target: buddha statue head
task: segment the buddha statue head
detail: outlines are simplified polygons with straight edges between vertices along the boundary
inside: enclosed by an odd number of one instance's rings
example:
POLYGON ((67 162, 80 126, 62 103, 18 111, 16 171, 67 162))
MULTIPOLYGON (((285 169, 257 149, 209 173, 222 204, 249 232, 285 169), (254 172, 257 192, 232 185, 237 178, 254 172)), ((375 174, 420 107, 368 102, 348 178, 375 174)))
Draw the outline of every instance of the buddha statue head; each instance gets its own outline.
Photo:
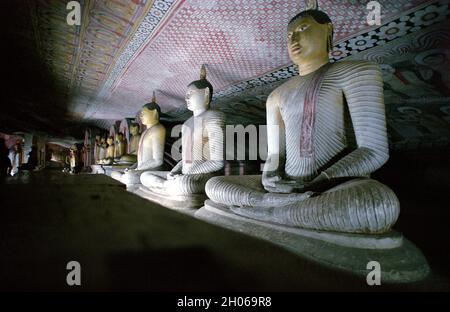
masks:
POLYGON ((16 140, 15 145, 14 143, 13 150, 16 152, 21 152, 22 146, 22 144, 20 140, 16 140))
POLYGON ((202 112, 208 109, 212 99, 213 91, 213 87, 210 82, 206 78, 206 69, 204 65, 202 65, 200 76, 199 80, 194 81, 188 85, 188 89, 185 98, 188 109, 194 112, 202 112))
POLYGON ((116 141, 119 142, 123 142, 124 140, 124 136, 122 132, 119 132, 117 135, 116 141))
POLYGON ((75 157, 78 150, 76 145, 74 144, 70 147, 69 152, 70 157, 75 157))
POLYGON ((136 136, 139 135, 139 124, 135 123, 131 123, 133 124, 130 124, 130 128, 129 129, 130 133, 132 136, 136 136))
POLYGON ((161 112, 160 106, 156 103, 156 99, 155 92, 153 92, 153 97, 151 102, 144 105, 142 108, 139 116, 142 123, 143 124, 148 128, 160 122, 159 121, 159 120, 161 112))
POLYGON ((114 138, 112 136, 108 136, 107 140, 106 141, 106 142, 109 146, 114 145, 114 138))
POLYGON ((333 35, 333 27, 332 22, 327 14, 317 9, 317 5, 311 8, 301 12, 292 18, 289 23, 287 28, 288 44, 288 53, 293 63, 299 66, 301 76, 308 73, 302 73, 302 65, 304 68, 308 64, 315 64, 327 62, 329 61, 328 52, 332 49, 333 35))

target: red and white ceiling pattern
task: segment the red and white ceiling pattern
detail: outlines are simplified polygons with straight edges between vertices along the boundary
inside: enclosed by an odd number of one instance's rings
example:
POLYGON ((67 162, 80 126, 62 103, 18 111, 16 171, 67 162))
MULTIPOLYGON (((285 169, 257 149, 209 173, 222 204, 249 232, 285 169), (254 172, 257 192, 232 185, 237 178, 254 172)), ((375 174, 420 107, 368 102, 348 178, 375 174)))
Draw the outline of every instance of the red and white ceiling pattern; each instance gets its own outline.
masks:
MULTIPOLYGON (((185 109, 184 98, 186 87, 190 82, 198 78, 200 66, 206 63, 208 70, 208 78, 214 86, 216 99, 234 95, 244 90, 289 77, 296 73, 288 57, 286 46, 286 27, 289 19, 302 10, 304 1, 294 0, 135 0, 131 1, 85 0, 81 3, 85 6, 83 16, 88 16, 89 25, 83 24, 73 35, 73 41, 80 40, 82 44, 73 43, 69 46, 77 56, 64 58, 70 66, 60 67, 73 77, 70 85, 74 100, 69 108, 82 118, 93 121, 104 120, 116 120, 133 116, 151 97, 154 89, 163 111, 176 113, 185 109), (106 38, 115 39, 108 47, 106 38), (113 28, 113 21, 123 21, 113 28), (91 28, 95 25, 101 28, 91 28)), ((380 0, 383 26, 367 26, 367 1, 346 0, 334 1, 323 0, 318 2, 321 9, 329 14, 335 26, 335 48, 331 55, 335 61, 357 52, 377 46, 437 22, 448 16, 448 1, 404 0, 380 0)), ((52 45, 67 45, 67 38, 51 43, 52 45)))
MULTIPOLYGON (((447 18, 450 14, 449 3, 438 2, 424 7, 423 8, 401 16, 395 20, 391 21, 380 27, 347 39, 339 40, 330 53, 330 61, 334 62, 347 57, 378 46, 382 46, 389 42, 407 35, 415 33, 428 26, 441 22, 447 18)), ((237 84, 216 93, 216 97, 231 96, 244 90, 291 77, 299 73, 295 65, 290 65, 257 78, 241 82, 237 84)))
MULTIPOLYGON (((173 111, 185 107, 183 100, 187 84, 197 78, 201 64, 207 64, 209 79, 216 89, 216 96, 226 95, 231 90, 240 90, 240 84, 258 78, 290 64, 286 48, 286 27, 288 20, 302 9, 302 1, 276 0, 218 0, 214 1, 194 0, 188 1, 180 0, 168 3, 166 15, 153 20, 160 24, 141 24, 135 35, 144 46, 136 44, 132 49, 126 50, 128 61, 118 64, 102 90, 100 100, 94 102, 85 117, 99 119, 115 119, 132 115, 146 102, 151 98, 153 90, 157 90, 158 100, 164 111, 173 111), (129 56, 134 50, 135 56, 129 56)), ((367 26, 366 22, 367 10, 365 4, 358 1, 319 1, 321 9, 329 13, 335 25, 335 43, 344 42, 376 28, 367 26)), ((405 14, 421 8, 431 2, 399 0, 401 1, 380 1, 382 9, 382 22, 389 22, 405 14)))

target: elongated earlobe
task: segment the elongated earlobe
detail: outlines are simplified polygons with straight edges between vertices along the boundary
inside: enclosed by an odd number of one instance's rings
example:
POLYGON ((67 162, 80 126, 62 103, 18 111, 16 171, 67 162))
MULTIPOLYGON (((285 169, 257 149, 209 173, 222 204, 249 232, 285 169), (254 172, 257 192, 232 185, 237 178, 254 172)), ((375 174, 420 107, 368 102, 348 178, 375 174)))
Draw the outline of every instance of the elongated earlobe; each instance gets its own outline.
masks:
POLYGON ((328 39, 327 44, 328 52, 332 51, 333 47, 333 28, 332 24, 328 24, 328 39))
POLYGON ((206 104, 209 105, 210 101, 210 95, 209 88, 205 88, 205 92, 206 104))

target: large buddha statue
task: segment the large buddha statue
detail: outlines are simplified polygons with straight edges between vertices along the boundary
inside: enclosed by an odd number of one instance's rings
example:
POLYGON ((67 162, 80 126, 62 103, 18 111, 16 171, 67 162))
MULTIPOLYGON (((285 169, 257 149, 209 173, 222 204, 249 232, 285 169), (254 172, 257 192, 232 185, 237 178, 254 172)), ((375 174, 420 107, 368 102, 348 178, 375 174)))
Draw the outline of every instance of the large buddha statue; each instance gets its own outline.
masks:
POLYGON ((399 202, 393 191, 381 183, 369 178, 370 174, 382 166, 389 158, 381 71, 376 64, 364 61, 345 61, 330 63, 328 55, 332 46, 333 26, 328 14, 315 9, 301 12, 289 22, 287 31, 289 56, 299 69, 299 75, 292 78, 274 90, 267 99, 266 108, 267 113, 268 157, 262 176, 239 176, 213 177, 206 185, 206 192, 212 202, 227 207, 233 214, 285 226, 324 231, 373 234, 388 232, 397 220, 399 213, 399 202))
POLYGON ((129 154, 127 154, 123 155, 120 159, 121 162, 136 163, 137 161, 137 157, 140 138, 139 128, 139 124, 135 123, 132 123, 129 130, 130 132, 131 137, 129 145, 129 154))
POLYGON ((200 79, 191 83, 188 87, 186 98, 187 108, 193 112, 193 116, 186 121, 182 127, 182 160, 169 172, 146 172, 141 175, 141 181, 144 186, 141 190, 147 191, 147 198, 165 205, 175 208, 192 208, 201 206, 205 198, 204 191, 205 184, 209 178, 216 175, 222 171, 224 166, 223 155, 223 147, 225 118, 223 113, 210 109, 210 105, 213 93, 213 87, 206 78, 206 68, 202 66, 200 79))
POLYGON ((163 162, 166 133, 165 127, 158 121, 161 113, 159 105, 156 102, 155 96, 153 96, 152 102, 144 105, 140 113, 141 122, 146 126, 146 130, 141 134, 138 146, 137 159, 137 164, 127 169, 123 172, 113 172, 111 177, 127 185, 140 184, 140 177, 142 173, 151 170, 162 170, 164 167, 163 162))

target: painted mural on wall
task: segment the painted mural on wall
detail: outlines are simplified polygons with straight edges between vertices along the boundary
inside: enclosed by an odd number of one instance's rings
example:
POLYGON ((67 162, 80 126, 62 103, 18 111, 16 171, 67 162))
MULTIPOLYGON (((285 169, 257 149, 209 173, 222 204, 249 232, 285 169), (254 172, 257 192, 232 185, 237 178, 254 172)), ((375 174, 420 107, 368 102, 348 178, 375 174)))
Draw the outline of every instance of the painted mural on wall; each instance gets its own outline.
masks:
POLYGON ((408 35, 385 45, 348 57, 347 59, 364 59, 379 63, 383 74, 386 109, 391 146, 394 149, 412 149, 448 146, 450 142, 450 127, 446 108, 450 103, 450 21, 446 20, 439 24, 422 30, 417 33, 408 35))
POLYGON ((152 6, 153 0, 116 1, 112 0, 79 0, 81 8, 81 26, 68 25, 66 20, 68 12, 66 8, 68 1, 62 0, 43 0, 30 2, 33 7, 34 17, 36 26, 36 39, 41 47, 49 66, 66 88, 68 93, 73 94, 74 102, 69 106, 69 111, 75 116, 84 117, 89 102, 95 99, 100 90, 125 46, 129 43, 130 38, 148 11, 152 6))

